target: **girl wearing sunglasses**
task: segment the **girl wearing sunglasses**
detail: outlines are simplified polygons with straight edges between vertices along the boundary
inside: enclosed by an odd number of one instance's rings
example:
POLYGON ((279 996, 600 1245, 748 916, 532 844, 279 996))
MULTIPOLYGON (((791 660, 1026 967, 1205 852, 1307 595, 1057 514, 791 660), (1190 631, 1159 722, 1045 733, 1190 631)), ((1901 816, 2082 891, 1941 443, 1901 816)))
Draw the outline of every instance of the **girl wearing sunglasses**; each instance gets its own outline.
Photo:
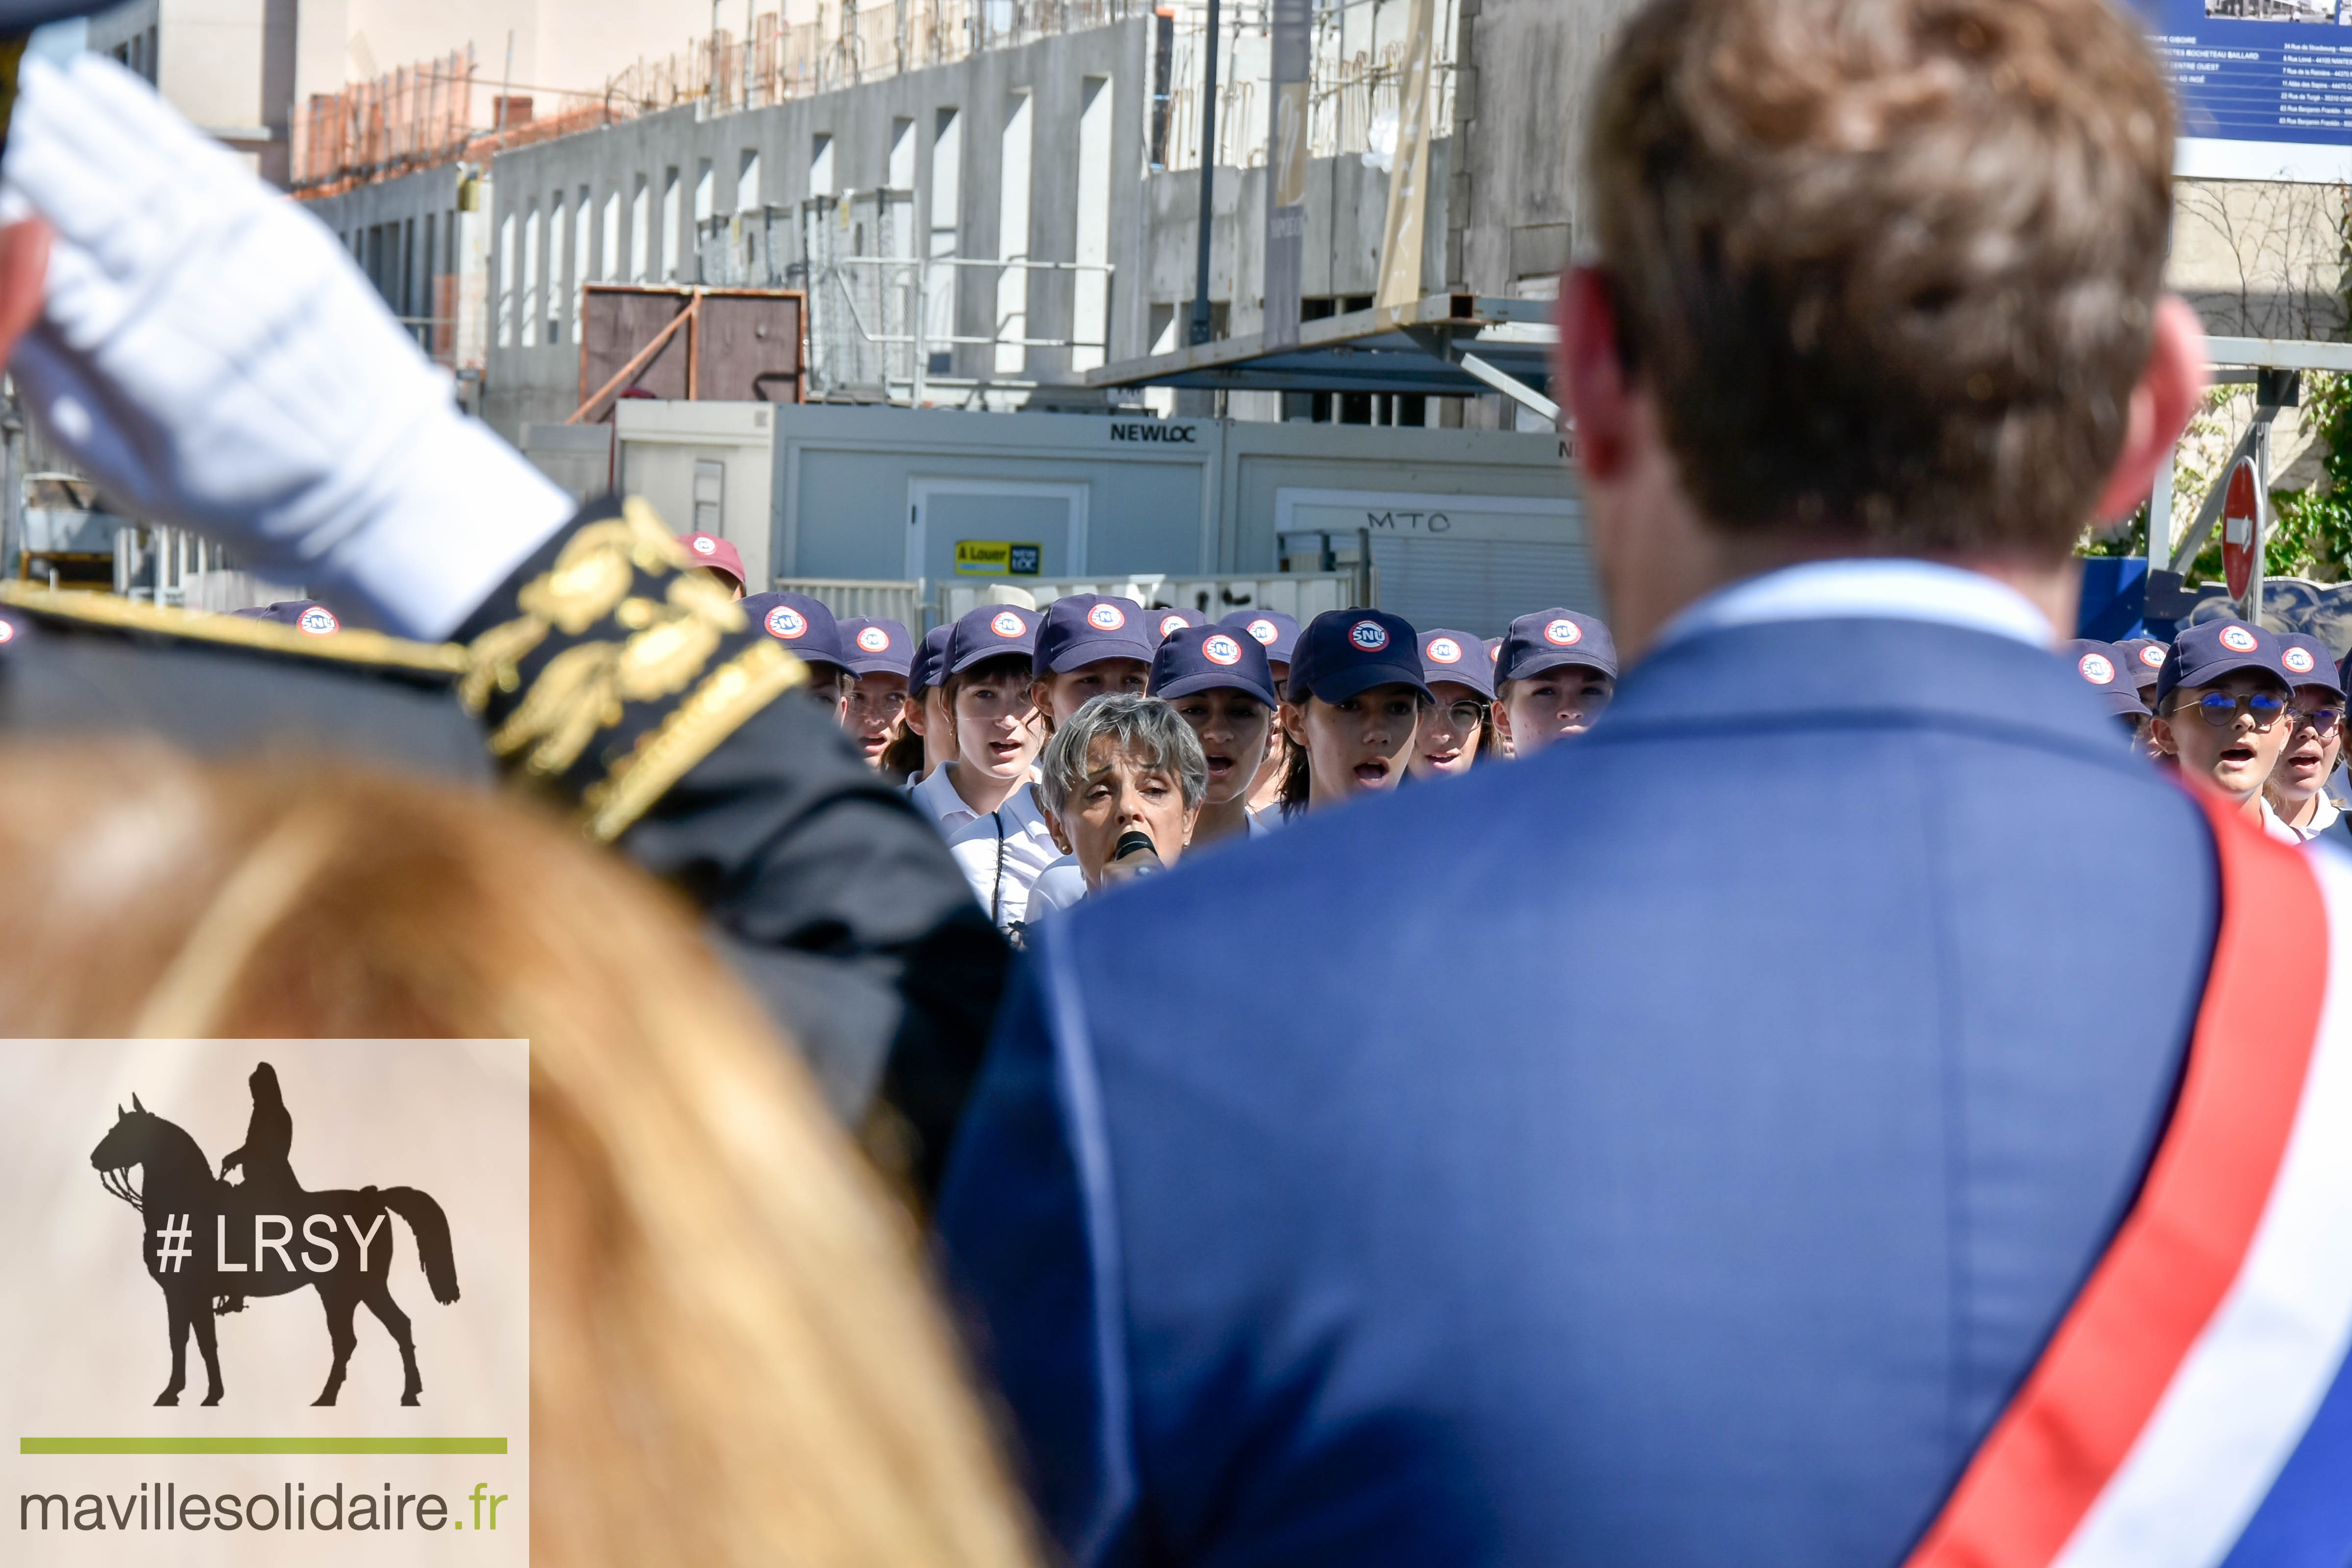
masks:
POLYGON ((2294 727, 2287 720, 2293 678, 2281 658, 2286 647, 2280 635, 2236 619, 2194 625, 2179 634, 2159 674, 2151 737, 2160 755, 2174 759, 2184 775, 2235 801, 2250 822, 2263 821, 2262 790, 2286 749, 2294 727))
POLYGON ((1435 702, 1416 731, 1413 753, 1407 765, 1408 775, 1416 780, 1465 773, 1482 757, 1495 751, 1496 738, 1490 712, 1494 698, 1492 666, 1482 640, 1465 632, 1436 630, 1422 634, 1419 642, 1424 677, 1435 702))
POLYGON ((2341 754, 2346 700, 2339 671, 2325 645, 2305 634, 2282 636, 2280 660, 2294 680, 2288 722, 2292 727, 2290 738, 2263 792, 2264 826, 2274 837, 2304 843, 2326 834, 2352 845, 2352 823, 2327 787, 2341 754))

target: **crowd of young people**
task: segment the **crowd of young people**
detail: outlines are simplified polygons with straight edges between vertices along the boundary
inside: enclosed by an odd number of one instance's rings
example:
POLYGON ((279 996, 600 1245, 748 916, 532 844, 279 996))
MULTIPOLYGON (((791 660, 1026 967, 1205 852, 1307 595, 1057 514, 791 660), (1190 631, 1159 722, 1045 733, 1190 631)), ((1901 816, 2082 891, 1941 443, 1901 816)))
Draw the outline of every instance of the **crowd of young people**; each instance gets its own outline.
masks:
POLYGON ((2305 842, 2326 835, 2352 846, 2352 788, 2340 772, 2348 659, 2339 663, 2323 642, 2306 634, 2279 633, 2232 617, 2189 626, 2169 645, 2145 637, 2115 644, 2079 639, 2065 646, 2079 675, 2099 693, 2138 748, 2238 804, 2246 817, 2282 841, 2305 842))
POLYGON ((872 766, 905 789, 939 827, 993 921, 1013 933, 1141 867, 1161 868, 1210 843, 1270 834, 1285 818, 1532 752, 1590 728, 1613 695, 1618 659, 1606 625, 1559 606, 1518 617, 1502 638, 1445 629, 1422 631, 1385 610, 1328 611, 1303 626, 1283 613, 1244 609, 1214 624, 1192 612, 1089 594, 1063 596, 1041 610, 986 605, 918 638, 892 619, 840 619, 808 595, 773 592, 743 599, 746 614, 800 655, 812 672, 811 698, 835 706, 843 727, 872 766))

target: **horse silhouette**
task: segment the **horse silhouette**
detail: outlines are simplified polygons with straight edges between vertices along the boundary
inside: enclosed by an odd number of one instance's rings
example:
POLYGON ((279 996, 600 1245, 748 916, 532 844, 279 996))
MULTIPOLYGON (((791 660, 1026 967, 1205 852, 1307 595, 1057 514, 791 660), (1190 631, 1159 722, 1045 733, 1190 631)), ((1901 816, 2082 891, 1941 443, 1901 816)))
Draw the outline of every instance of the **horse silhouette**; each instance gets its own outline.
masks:
POLYGON ((334 1405, 355 1342, 353 1312, 362 1301, 384 1326, 400 1350, 405 1373, 401 1404, 417 1405, 422 1385, 408 1320, 387 1288, 396 1232, 384 1216, 396 1214, 413 1232, 428 1285, 436 1301, 452 1304, 459 1296, 446 1217, 432 1196, 409 1187, 309 1192, 291 1182, 236 1185, 221 1181, 194 1139, 175 1124, 147 1111, 135 1097, 89 1157, 103 1186, 147 1216, 142 1258, 167 1300, 172 1351, 172 1378, 154 1404, 175 1406, 186 1382, 186 1342, 193 1327, 208 1378, 205 1406, 218 1405, 223 1394, 214 1322, 215 1299, 275 1296, 316 1287, 326 1314, 334 1362, 317 1405, 334 1405), (129 1176, 135 1167, 142 1173, 136 1187, 129 1176))

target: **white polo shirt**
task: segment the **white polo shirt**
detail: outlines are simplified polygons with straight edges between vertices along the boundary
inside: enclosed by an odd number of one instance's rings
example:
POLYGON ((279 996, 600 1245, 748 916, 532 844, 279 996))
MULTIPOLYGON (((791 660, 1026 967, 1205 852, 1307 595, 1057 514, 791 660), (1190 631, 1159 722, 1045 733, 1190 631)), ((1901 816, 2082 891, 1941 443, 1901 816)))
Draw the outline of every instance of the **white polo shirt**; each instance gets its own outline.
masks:
POLYGON ((2265 795, 2261 802, 2262 824, 2265 833, 2273 838, 2290 843, 2304 843, 2316 837, 2336 823, 2342 813, 2324 791, 2316 799, 2314 814, 2308 824, 2299 826, 2288 824, 2278 816, 2265 795))
POLYGON ((1002 930, 1027 921, 1030 890, 1045 868, 1062 858, 1029 784, 1024 783, 994 813, 976 814, 954 789, 950 763, 940 766, 910 790, 910 797, 932 818, 968 879, 979 902, 1002 930))

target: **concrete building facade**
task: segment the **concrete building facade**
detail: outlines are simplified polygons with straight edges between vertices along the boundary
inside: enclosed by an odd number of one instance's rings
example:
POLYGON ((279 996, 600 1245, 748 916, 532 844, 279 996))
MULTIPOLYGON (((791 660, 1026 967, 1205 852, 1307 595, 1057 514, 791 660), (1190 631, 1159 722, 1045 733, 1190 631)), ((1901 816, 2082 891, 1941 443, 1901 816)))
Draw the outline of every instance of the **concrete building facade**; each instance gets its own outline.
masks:
POLYGON ((950 346, 940 382, 1009 386, 1025 402, 1070 385, 1098 355, 1134 352, 1150 321, 1136 285, 1145 244, 1141 178, 1150 26, 1139 20, 1075 32, 844 90, 717 116, 694 104, 499 154, 493 163, 488 290, 492 322, 486 373, 485 416, 512 437, 525 423, 562 421, 581 402, 580 289, 583 283, 705 281, 700 239, 714 220, 782 208, 794 241, 795 284, 808 281, 798 230, 808 200, 879 189, 906 193, 911 203, 910 257, 929 261, 1077 263, 1083 251, 1108 264, 1108 286, 1086 282, 1094 274, 940 266, 924 288, 942 335, 986 340, 950 346), (1060 346, 1022 347, 1023 340, 1060 340, 1060 346))

